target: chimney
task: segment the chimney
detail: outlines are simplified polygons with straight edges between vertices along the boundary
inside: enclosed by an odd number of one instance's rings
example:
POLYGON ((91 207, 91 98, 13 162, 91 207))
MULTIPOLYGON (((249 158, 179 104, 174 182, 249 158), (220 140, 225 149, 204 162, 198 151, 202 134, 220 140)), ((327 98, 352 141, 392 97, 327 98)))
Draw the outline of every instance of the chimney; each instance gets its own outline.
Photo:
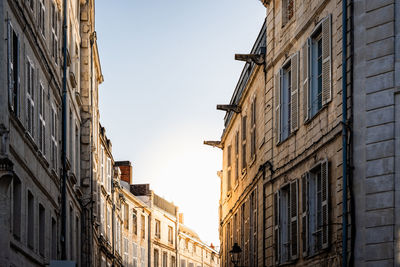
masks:
POLYGON ((146 196, 150 195, 150 185, 148 184, 131 184, 130 187, 130 192, 136 196, 146 196))
POLYGON ((116 163, 115 161, 115 166, 119 167, 121 171, 121 180, 127 182, 128 184, 132 184, 132 166, 130 161, 117 161, 116 163))
POLYGON ((184 224, 184 218, 183 213, 179 213, 178 216, 178 220, 180 224, 184 224))

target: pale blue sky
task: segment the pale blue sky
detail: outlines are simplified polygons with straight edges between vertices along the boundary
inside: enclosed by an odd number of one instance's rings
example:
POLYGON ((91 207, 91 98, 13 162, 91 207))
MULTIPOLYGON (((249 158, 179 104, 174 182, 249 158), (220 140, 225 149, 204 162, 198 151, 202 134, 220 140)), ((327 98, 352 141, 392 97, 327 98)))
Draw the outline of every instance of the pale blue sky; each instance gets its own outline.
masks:
POLYGON ((265 18, 265 9, 259 0, 113 0, 96 0, 96 27, 101 64, 105 81, 100 87, 100 106, 101 120, 113 145, 113 153, 115 160, 130 160, 133 165, 133 183, 150 183, 152 189, 158 194, 175 203, 184 214, 186 225, 196 231, 204 242, 219 244, 218 225, 218 205, 220 194, 220 183, 216 172, 222 168, 222 155, 221 150, 202 145, 203 140, 219 140, 223 129, 224 112, 216 110, 216 104, 228 103, 235 87, 244 64, 234 60, 234 53, 248 53, 253 45, 265 18))

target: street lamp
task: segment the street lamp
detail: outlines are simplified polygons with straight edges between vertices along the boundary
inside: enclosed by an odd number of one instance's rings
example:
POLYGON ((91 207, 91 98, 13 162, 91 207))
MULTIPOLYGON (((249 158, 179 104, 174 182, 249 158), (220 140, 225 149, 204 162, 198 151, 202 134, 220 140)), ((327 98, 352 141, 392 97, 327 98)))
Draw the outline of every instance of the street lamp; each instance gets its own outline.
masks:
POLYGON ((234 243, 234 244, 231 251, 229 251, 229 253, 231 257, 231 261, 236 267, 239 264, 240 260, 240 255, 242 251, 240 247, 237 243, 234 243))

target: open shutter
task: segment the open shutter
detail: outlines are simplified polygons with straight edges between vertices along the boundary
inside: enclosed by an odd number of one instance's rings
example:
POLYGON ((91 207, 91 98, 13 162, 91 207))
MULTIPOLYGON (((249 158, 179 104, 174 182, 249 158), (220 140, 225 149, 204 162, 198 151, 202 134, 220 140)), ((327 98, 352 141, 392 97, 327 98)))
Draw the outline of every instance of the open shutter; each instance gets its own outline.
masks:
POLYGON ((302 213, 301 217, 302 223, 301 222, 302 228, 302 234, 301 232, 302 240, 302 252, 303 256, 307 256, 308 254, 309 247, 308 240, 308 213, 309 209, 308 204, 308 185, 309 173, 307 173, 302 176, 301 181, 301 193, 302 209, 302 213))
POLYGON ((328 175, 329 171, 328 166, 328 161, 326 160, 321 163, 321 173, 322 195, 322 247, 323 249, 328 247, 329 242, 329 213, 328 215, 329 207, 328 205, 329 201, 329 182, 328 175))
POLYGON ((280 208, 280 200, 279 191, 275 193, 274 194, 274 234, 275 262, 278 263, 279 263, 280 255, 280 216, 279 212, 280 208))
POLYGON ((281 83, 282 73, 282 69, 280 69, 275 78, 275 134, 277 139, 277 143, 279 143, 281 139, 281 132, 280 127, 281 121, 280 108, 281 100, 280 102, 281 95, 280 97, 281 89, 281 83))
POLYGON ((8 84, 8 88, 9 104, 12 110, 14 110, 13 104, 13 100, 12 79, 12 61, 11 63, 12 57, 12 27, 10 21, 8 21, 7 26, 7 73, 8 81, 7 79, 8 84))
POLYGON ((296 178, 296 180, 290 183, 290 254, 291 260, 298 258, 298 181, 296 178))
POLYGON ((330 15, 322 21, 322 27, 322 105, 324 105, 331 101, 332 96, 331 87, 331 17, 330 15))
POLYGON ((298 129, 299 119, 299 108, 298 79, 298 69, 299 53, 297 52, 292 56, 291 61, 291 119, 290 132, 292 133, 296 130, 298 129))
POLYGON ((17 84, 15 85, 14 86, 14 91, 13 98, 14 105, 13 103, 15 113, 19 115, 19 104, 20 80, 20 44, 18 36, 17 36, 16 40, 17 44, 16 45, 17 51, 15 51, 16 53, 16 62, 13 63, 16 77, 17 84))
POLYGON ((310 60, 310 46, 311 40, 312 39, 308 38, 302 48, 302 74, 303 96, 303 113, 304 121, 307 121, 309 118, 310 105, 309 100, 310 78, 309 63, 310 63, 309 58, 310 60))

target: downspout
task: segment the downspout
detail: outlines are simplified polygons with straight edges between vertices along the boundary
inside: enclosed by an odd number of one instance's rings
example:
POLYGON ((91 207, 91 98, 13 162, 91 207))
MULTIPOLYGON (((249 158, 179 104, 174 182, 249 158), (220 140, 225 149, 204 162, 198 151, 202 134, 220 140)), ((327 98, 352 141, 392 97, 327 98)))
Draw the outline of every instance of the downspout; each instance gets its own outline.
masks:
POLYGON ((347 204, 347 138, 347 0, 342 0, 342 175, 343 179, 342 190, 342 203, 343 207, 342 214, 342 266, 347 267, 347 238, 348 240, 347 225, 348 225, 347 218, 348 209, 347 204))
POLYGON ((64 59, 63 66, 62 94, 62 177, 61 200, 61 260, 67 260, 66 251, 66 190, 67 168, 66 157, 67 139, 66 141, 67 135, 67 82, 66 78, 67 74, 67 28, 68 30, 67 21, 67 0, 63 0, 64 4, 63 35, 63 55, 64 59))
POLYGON ((178 262, 179 248, 179 243, 178 245, 179 239, 179 219, 178 208, 176 208, 175 217, 176 215, 175 226, 175 250, 176 248, 175 266, 178 266, 178 262))

